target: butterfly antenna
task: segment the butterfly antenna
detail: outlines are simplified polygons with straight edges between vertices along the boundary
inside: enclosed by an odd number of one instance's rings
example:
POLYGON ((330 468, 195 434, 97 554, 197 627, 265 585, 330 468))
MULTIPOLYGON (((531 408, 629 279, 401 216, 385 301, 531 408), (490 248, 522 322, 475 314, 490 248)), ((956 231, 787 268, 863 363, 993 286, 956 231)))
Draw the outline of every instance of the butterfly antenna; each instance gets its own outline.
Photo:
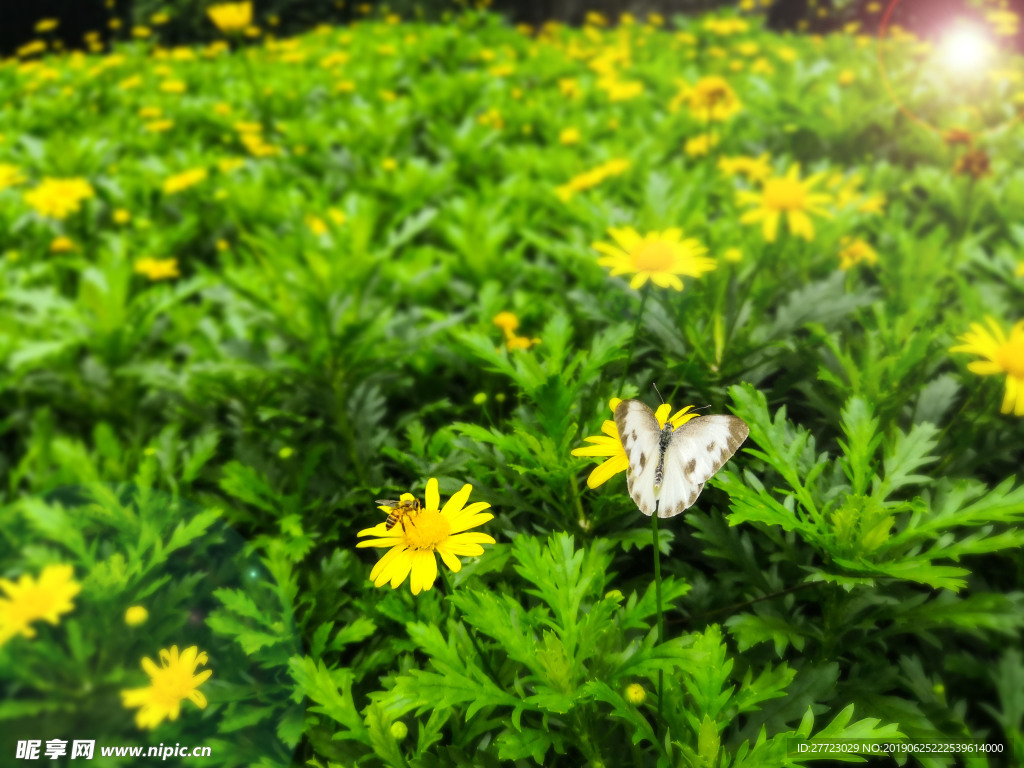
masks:
POLYGON ((665 402, 656 384, 657 383, 652 383, 652 385, 658 395, 660 400, 661 400, 662 404, 665 402))
POLYGON ((695 407, 691 410, 699 411, 697 410, 702 410, 712 408, 711 404, 699 407, 695 407))

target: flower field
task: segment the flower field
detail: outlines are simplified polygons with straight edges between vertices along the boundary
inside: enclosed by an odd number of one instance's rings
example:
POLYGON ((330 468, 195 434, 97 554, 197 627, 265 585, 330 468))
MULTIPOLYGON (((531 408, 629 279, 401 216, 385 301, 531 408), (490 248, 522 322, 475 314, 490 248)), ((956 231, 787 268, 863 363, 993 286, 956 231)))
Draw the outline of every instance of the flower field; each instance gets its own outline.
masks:
POLYGON ((896 26, 850 24, 826 35, 771 33, 748 1, 730 13, 518 27, 487 11, 465 10, 440 24, 383 14, 285 39, 252 31, 246 3, 210 13, 225 38, 209 45, 168 48, 144 33, 107 51, 46 53, 45 36, 0 67, 0 765, 76 764, 87 752, 102 766, 140 764, 128 747, 167 748, 167 765, 286 767, 682 766, 728 768, 817 764, 837 755, 798 749, 843 739, 874 765, 1024 765, 1024 479, 1024 124, 1024 66, 1007 52, 970 74, 942 70, 939 48, 896 26))

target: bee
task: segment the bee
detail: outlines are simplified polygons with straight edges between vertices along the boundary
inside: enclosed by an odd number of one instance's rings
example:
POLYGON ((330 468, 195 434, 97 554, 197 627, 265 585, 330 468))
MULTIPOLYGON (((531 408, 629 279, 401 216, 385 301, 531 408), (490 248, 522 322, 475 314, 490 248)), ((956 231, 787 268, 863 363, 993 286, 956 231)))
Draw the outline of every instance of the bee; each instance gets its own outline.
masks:
POLYGON ((390 531, 395 525, 400 523, 404 533, 406 517, 414 525, 413 517, 420 511, 420 501, 410 494, 403 494, 401 500, 375 500, 381 509, 389 514, 385 526, 386 530, 390 531))

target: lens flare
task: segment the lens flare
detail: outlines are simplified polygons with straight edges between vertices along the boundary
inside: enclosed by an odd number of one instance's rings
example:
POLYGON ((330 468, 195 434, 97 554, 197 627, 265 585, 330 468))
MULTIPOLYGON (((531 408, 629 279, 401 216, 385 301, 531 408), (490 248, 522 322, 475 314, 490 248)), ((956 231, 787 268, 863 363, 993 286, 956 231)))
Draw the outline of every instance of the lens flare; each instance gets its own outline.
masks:
POLYGON ((980 27, 960 22, 943 34, 938 50, 942 62, 946 69, 953 74, 964 77, 983 77, 987 66, 994 56, 994 44, 980 27))

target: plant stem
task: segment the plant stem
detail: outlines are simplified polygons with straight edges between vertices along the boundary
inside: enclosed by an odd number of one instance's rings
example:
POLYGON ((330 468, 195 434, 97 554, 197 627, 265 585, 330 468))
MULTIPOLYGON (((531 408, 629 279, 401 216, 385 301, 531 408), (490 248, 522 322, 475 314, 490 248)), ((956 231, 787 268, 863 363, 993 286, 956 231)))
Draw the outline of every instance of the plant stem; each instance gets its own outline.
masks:
POLYGON ((568 479, 569 484, 575 507, 578 514, 578 524, 581 528, 585 521, 585 516, 577 486, 576 475, 571 475, 568 479))
POLYGON ((627 374, 632 361, 636 345, 636 340, 641 320, 643 316, 649 293, 648 286, 643 287, 641 303, 636 317, 628 355, 626 363, 615 394, 620 394, 627 374))
MULTIPOLYGON (((656 501, 655 511, 652 517, 652 536, 656 595, 657 617, 658 643, 661 644, 664 640, 664 622, 662 606, 662 585, 660 565, 660 554, 658 524, 658 506, 660 502, 656 501)), ((657 709, 659 717, 661 717, 664 686, 664 671, 659 668, 658 689, 658 705, 657 709)))
POLYGON ((688 624, 692 625, 709 617, 722 613, 731 613, 756 603, 772 599, 799 591, 803 589, 818 585, 820 582, 805 582, 783 589, 770 594, 748 600, 703 613, 697 616, 684 621, 688 624))

